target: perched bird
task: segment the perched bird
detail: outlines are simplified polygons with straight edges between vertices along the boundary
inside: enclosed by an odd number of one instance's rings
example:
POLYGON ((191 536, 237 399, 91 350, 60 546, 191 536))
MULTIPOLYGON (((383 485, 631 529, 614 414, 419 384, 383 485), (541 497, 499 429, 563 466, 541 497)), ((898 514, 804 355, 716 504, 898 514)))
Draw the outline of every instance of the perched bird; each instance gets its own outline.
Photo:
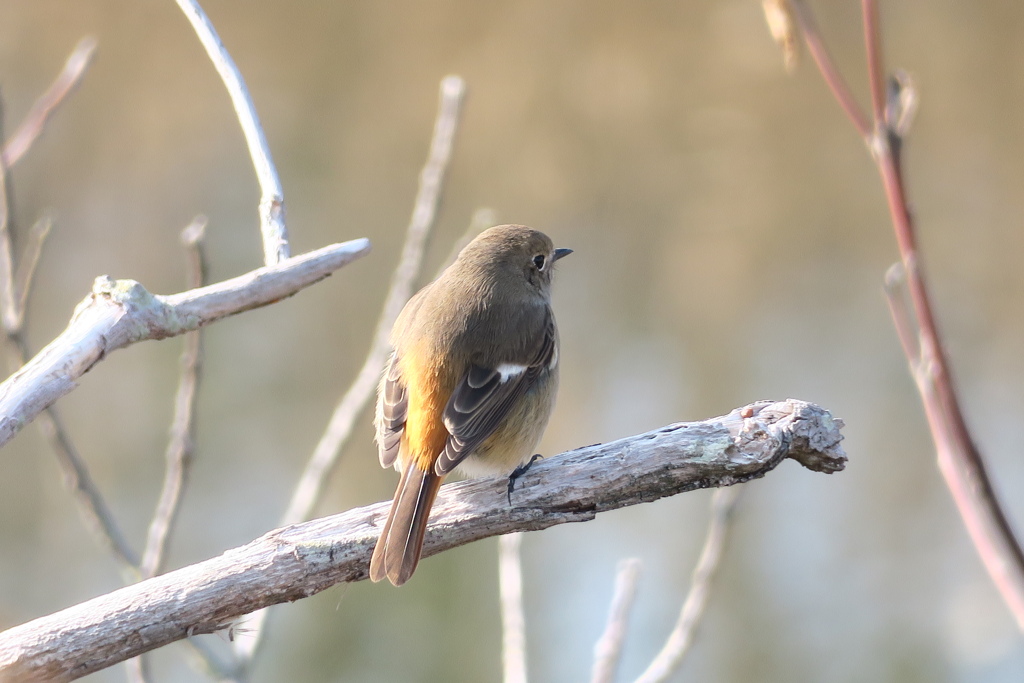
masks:
POLYGON ((396 586, 407 582, 418 564, 429 512, 443 479, 458 466, 468 477, 507 474, 530 459, 550 417, 557 387, 558 335, 549 297, 554 262, 571 253, 571 249, 556 249, 547 235, 521 225, 502 225, 485 230, 462 250, 455 262, 407 303, 390 333, 393 351, 379 384, 375 423, 380 462, 385 467, 394 466, 402 473, 386 523, 372 555, 369 577, 375 582, 387 578, 396 586))

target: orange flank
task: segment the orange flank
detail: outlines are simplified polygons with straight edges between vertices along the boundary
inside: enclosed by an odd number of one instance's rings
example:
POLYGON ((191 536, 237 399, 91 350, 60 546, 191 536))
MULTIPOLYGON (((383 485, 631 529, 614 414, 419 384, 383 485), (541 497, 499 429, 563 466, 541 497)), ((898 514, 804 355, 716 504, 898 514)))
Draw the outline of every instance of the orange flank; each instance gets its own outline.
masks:
MULTIPOLYGON (((443 422, 443 413, 454 387, 452 382, 445 382, 439 374, 421 369, 431 367, 432 363, 421 363, 419 367, 411 367, 413 363, 403 363, 402 374, 406 379, 409 399, 408 412, 404 431, 402 437, 401 459, 403 468, 413 464, 422 471, 432 472, 436 460, 444 448, 449 434, 443 422)), ((417 353, 409 356, 416 357, 417 353)))

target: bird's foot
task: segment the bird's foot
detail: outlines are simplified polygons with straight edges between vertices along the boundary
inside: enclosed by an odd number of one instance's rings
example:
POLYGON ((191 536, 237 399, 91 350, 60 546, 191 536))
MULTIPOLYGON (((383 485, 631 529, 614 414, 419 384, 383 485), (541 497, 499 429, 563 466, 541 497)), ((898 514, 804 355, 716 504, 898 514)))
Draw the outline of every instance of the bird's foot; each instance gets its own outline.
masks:
POLYGON ((514 489, 515 481, 525 474, 534 463, 534 462, 543 457, 541 454, 534 454, 529 461, 516 467, 510 474, 508 478, 507 493, 509 504, 511 508, 511 495, 514 489))

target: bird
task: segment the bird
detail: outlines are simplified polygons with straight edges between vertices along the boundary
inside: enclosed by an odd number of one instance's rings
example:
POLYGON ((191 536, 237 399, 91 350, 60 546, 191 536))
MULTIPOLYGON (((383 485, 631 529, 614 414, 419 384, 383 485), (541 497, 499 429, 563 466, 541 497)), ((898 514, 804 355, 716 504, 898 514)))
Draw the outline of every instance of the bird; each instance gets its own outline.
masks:
MULTIPOLYGON (((469 478, 507 474, 533 462, 532 454, 545 429, 552 410, 558 383, 559 339, 550 297, 554 264, 573 250, 555 247, 548 235, 522 225, 501 225, 485 230, 463 248, 453 263, 409 300, 395 321, 390 338, 392 352, 381 376, 374 420, 380 465, 397 469, 401 475, 388 515, 372 555, 368 576, 376 583, 386 578, 397 587, 409 580, 419 563, 429 513, 443 479, 457 468, 469 478)), ((515 474, 508 480, 510 493, 515 474)))

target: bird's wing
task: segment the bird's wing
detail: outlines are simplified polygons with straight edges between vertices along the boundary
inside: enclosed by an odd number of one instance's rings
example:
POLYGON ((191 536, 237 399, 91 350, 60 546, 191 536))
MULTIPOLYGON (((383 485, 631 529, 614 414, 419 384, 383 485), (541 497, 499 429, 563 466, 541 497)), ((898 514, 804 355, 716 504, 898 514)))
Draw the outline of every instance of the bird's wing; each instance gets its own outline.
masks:
POLYGON ((399 370, 398 353, 393 352, 382 377, 378 399, 376 426, 380 463, 385 468, 393 465, 398 455, 401 437, 405 426, 408 409, 408 402, 406 386, 399 370))
POLYGON ((517 400, 525 394, 541 374, 550 370, 557 355, 557 340, 553 315, 549 309, 538 342, 526 362, 505 362, 493 367, 472 365, 456 387, 442 415, 449 434, 446 445, 435 464, 435 472, 440 475, 448 474, 496 430, 517 400))

